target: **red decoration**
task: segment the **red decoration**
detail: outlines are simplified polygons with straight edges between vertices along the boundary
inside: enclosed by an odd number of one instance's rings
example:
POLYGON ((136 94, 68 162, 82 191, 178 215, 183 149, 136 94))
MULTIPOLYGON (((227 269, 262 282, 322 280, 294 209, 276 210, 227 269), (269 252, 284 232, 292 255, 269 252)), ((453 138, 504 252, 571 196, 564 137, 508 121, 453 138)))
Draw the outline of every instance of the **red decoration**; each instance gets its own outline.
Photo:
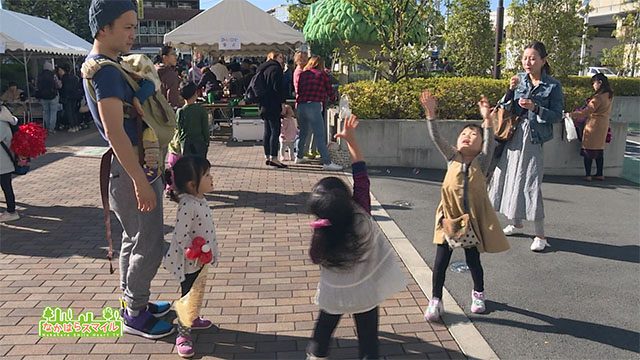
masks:
POLYGON ((206 240, 199 236, 193 239, 191 245, 185 249, 185 257, 190 260, 197 260, 203 264, 209 264, 213 259, 213 255, 210 246, 206 244, 206 240))
POLYGON ((190 260, 194 260, 198 258, 201 254, 200 250, 199 249, 195 249, 191 247, 187 247, 189 248, 186 248, 185 253, 186 258, 190 260))
POLYGON ((46 152, 45 142, 47 135, 47 131, 38 124, 34 122, 31 122, 24 125, 19 126, 19 130, 13 135, 11 143, 11 150, 20 158, 34 158, 43 154, 46 152))
POLYGON ((206 252, 204 252, 198 257, 199 261, 203 264, 207 264, 211 262, 213 258, 212 252, 210 251, 206 252))

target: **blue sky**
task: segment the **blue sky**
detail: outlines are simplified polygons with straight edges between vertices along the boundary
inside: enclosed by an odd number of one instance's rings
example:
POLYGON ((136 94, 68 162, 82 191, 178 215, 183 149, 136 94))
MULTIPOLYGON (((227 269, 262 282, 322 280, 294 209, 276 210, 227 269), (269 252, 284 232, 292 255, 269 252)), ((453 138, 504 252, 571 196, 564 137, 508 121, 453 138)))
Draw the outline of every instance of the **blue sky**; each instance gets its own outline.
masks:
MULTIPOLYGON (((282 0, 248 0, 253 4, 265 10, 285 3, 289 3, 292 1, 282 0)), ((222 0, 200 0, 201 6, 204 9, 208 9, 222 0)), ((491 0, 491 9, 494 10, 496 9, 499 0, 491 0)), ((511 0, 504 0, 504 6, 507 7, 511 0)))

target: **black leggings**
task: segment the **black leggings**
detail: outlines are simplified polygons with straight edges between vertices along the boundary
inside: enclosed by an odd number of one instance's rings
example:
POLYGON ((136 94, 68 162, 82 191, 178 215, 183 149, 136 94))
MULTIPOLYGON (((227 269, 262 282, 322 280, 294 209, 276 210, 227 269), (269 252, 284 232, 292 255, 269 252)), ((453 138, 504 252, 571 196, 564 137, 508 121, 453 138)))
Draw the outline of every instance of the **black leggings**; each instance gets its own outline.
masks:
MULTIPOLYGON (((437 245, 437 249, 432 278, 432 297, 442 299, 442 292, 445 280, 446 271, 450 261, 453 250, 446 243, 437 245)), ((481 265, 479 250, 475 247, 464 249, 465 253, 466 261, 472 276, 475 291, 480 292, 484 291, 483 269, 481 265)))
MULTIPOLYGON (((597 168, 595 177, 596 176, 603 176, 603 163, 604 159, 602 155, 595 159, 597 168)), ((589 158, 588 156, 584 156, 584 162, 585 172, 586 176, 591 176, 592 163, 593 159, 589 158)))
MULTIPOLYGON (((379 307, 375 308, 366 312, 353 315, 355 321, 358 338, 359 350, 359 359, 378 359, 379 342, 378 335, 379 313, 379 307)), ((329 350, 329 344, 333 333, 342 315, 340 314, 330 314, 321 310, 316 323, 312 339, 307 348, 307 352, 317 357, 327 357, 329 350)))
POLYGON ((280 114, 265 114, 261 116, 264 121, 264 129, 263 144, 264 148, 265 156, 269 157, 269 156, 273 157, 277 159, 278 154, 280 145, 279 140, 281 129, 281 123, 280 114))
POLYGON ((186 274, 185 275, 185 280, 181 283, 181 287, 182 297, 183 297, 189 292, 198 276, 201 270, 201 269, 194 273, 186 274))
POLYGON ((2 191, 4 192, 6 203, 7 212, 14 213, 16 209, 15 197, 14 192, 12 186, 12 173, 8 173, 0 175, 0 183, 2 191))

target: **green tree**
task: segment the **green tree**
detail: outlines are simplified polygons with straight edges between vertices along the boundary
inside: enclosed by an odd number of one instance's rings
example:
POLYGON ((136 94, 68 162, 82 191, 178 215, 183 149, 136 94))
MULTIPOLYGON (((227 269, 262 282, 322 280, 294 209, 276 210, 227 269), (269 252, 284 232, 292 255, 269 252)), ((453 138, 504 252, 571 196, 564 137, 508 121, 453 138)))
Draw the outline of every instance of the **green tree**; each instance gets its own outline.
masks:
POLYGON ((536 40, 544 43, 549 55, 548 59, 553 72, 558 78, 578 73, 580 66, 580 55, 581 37, 587 30, 584 24, 583 15, 585 10, 582 6, 582 0, 514 0, 510 5, 507 11, 513 22, 506 27, 507 35, 505 43, 506 51, 505 61, 507 69, 517 69, 520 65, 520 57, 525 46, 529 43, 536 40))
POLYGON ((457 73, 463 76, 485 76, 492 65, 494 36, 490 20, 489 0, 455 0, 450 3, 449 8, 450 15, 447 20, 446 29, 444 36, 445 46, 445 54, 453 63, 457 73))
POLYGON ((608 52, 603 51, 603 62, 605 57, 610 61, 618 63, 617 69, 621 70, 622 74, 634 76, 636 71, 640 69, 640 58, 639 53, 640 49, 640 2, 637 2, 634 10, 623 17, 617 17, 615 18, 619 23, 618 29, 614 31, 614 35, 619 40, 620 44, 614 47, 608 52))
POLYGON ((432 0, 346 0, 354 7, 356 12, 362 16, 367 24, 373 27, 377 39, 380 43, 380 49, 371 52, 371 58, 361 59, 362 63, 378 73, 384 78, 393 83, 397 82, 416 73, 419 66, 426 58, 436 43, 436 35, 442 34, 443 19, 432 0))
POLYGON ((88 23, 88 16, 90 0, 67 0, 63 1, 57 0, 3 0, 3 7, 4 9, 44 18, 48 18, 63 27, 89 42, 93 41, 88 23))
POLYGON ((309 7, 310 6, 298 3, 299 4, 295 4, 289 5, 287 9, 289 14, 289 21, 295 29, 299 30, 303 29, 308 17, 309 11, 309 7))

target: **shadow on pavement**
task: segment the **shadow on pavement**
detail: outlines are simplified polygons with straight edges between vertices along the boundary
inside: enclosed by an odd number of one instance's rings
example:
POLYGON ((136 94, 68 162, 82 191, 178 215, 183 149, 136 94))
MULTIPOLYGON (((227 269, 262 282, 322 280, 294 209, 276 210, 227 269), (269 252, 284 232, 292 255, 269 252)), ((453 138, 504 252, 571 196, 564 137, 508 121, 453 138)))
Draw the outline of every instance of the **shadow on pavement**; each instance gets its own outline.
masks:
POLYGON ((616 347, 620 349, 637 352, 639 351, 640 337, 640 333, 610 326, 565 318, 558 318, 515 307, 502 303, 491 301, 486 301, 487 313, 500 312, 510 312, 533 318, 546 323, 545 325, 540 325, 511 320, 494 318, 495 317, 474 317, 473 322, 483 322, 497 324, 503 326, 525 329, 525 330, 550 334, 562 334, 616 347))
MULTIPOLYGON (((300 336, 265 334, 214 327, 204 330, 196 330, 192 332, 195 354, 194 359, 207 358, 211 356, 222 359, 305 359, 309 338, 300 336)), ((462 353, 435 345, 420 338, 385 332, 379 332, 380 345, 379 350, 381 358, 393 359, 424 358, 426 353, 431 358, 465 358, 462 353)), ((334 338, 331 343, 329 358, 338 359, 356 359, 358 355, 358 344, 357 339, 349 338, 334 338)), ((126 335, 117 342, 141 342, 137 336, 126 335)), ((159 340, 158 342, 173 344, 177 335, 175 334, 159 340)), ((166 317, 167 322, 175 319, 175 315, 166 317)))
POLYGON ((543 181, 545 183, 551 183, 565 185, 570 185, 583 186, 606 189, 614 189, 618 188, 631 189, 637 189, 640 185, 622 178, 605 178, 605 181, 594 180, 590 182, 584 180, 584 176, 553 176, 545 175, 543 181))
MULTIPOLYGON (((106 241, 104 220, 102 208, 65 206, 40 207, 18 202, 17 206, 21 217, 19 220, 5 223, 0 225, 0 251, 6 254, 52 258, 63 258, 75 255, 99 259, 106 258, 107 241, 106 241)), ((111 219, 112 234, 114 250, 119 250, 122 230, 116 216, 112 212, 111 219)), ((173 232, 173 227, 165 224, 163 233, 167 234, 173 232)))
POLYGON ((546 248, 544 252, 565 252, 606 259, 635 263, 640 263, 640 246, 636 245, 630 245, 618 246, 614 245, 588 242, 551 237, 548 238, 552 247, 546 248))
POLYGON ((211 206, 213 210, 225 208, 250 207, 258 209, 264 212, 274 213, 289 214, 304 213, 306 209, 306 202, 310 193, 304 192, 298 193, 294 195, 269 192, 241 191, 215 191, 214 193, 205 195, 208 201, 220 202, 224 204, 211 206))
MULTIPOLYGON (((437 169, 414 168, 398 167, 376 167, 369 167, 369 173, 371 177, 390 178, 397 180, 411 182, 419 182, 428 181, 440 184, 444 178, 445 170, 437 169)), ((590 187, 608 189, 624 188, 627 189, 637 189, 640 185, 622 178, 607 178, 603 181, 594 180, 591 182, 584 181, 582 176, 568 176, 544 175, 543 183, 550 183, 566 185, 586 186, 590 187)))

